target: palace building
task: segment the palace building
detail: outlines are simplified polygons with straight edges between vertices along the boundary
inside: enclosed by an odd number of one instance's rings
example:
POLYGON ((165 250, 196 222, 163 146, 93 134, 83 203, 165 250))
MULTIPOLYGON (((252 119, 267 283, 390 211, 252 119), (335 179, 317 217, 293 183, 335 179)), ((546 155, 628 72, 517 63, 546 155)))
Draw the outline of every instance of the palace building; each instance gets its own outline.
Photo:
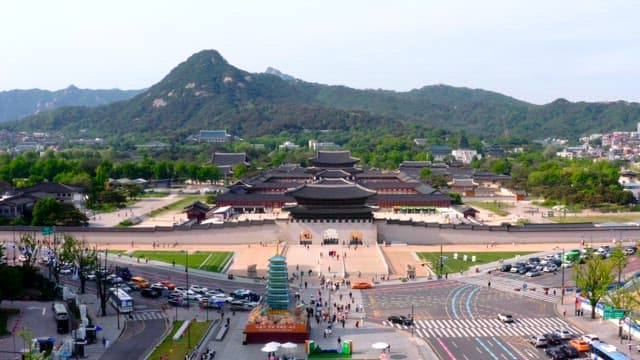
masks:
POLYGON ((390 209, 402 207, 427 208, 432 207, 451 207, 451 197, 402 172, 383 172, 378 170, 362 168, 356 166, 359 159, 352 157, 349 151, 318 151, 316 156, 310 160, 313 166, 309 167, 302 167, 296 164, 286 164, 251 179, 243 179, 228 186, 228 191, 218 196, 216 202, 218 206, 232 206, 235 212, 268 212, 278 209, 289 210, 292 218, 297 219, 370 219, 373 209, 390 209))

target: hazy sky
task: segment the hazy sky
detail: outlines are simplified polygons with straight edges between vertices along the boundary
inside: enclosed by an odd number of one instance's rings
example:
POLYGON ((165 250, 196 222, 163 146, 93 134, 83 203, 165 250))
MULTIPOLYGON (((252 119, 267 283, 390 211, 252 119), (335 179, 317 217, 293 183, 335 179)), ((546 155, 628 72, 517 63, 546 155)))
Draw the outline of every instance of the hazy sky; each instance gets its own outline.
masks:
POLYGON ((509 0, 505 1, 428 1, 304 1, 214 1, 118 1, 10 0, 0 3, 0 90, 35 88, 58 89, 73 84, 82 88, 143 88, 158 82, 174 67, 192 54, 204 49, 216 49, 233 65, 251 72, 263 72, 269 65, 307 81, 361 88, 381 88, 402 91, 438 83, 491 90, 536 103, 545 103, 561 97, 574 101, 640 100, 640 1, 540 1, 509 0))

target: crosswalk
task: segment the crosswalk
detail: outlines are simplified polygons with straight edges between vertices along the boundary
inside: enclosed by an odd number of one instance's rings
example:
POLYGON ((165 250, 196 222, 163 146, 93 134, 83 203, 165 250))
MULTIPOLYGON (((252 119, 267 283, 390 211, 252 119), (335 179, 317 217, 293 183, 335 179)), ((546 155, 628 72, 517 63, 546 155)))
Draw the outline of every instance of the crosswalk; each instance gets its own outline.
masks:
MULTIPOLYGON (((545 318, 528 318, 516 319, 514 323, 506 324, 497 319, 490 318, 470 319, 426 320, 416 320, 414 330, 420 337, 427 338, 485 337, 500 336, 523 336, 540 335, 546 333, 550 333, 559 328, 564 328, 575 334, 581 334, 580 330, 562 319, 558 318, 549 317, 545 318)), ((384 325, 410 331, 411 327, 398 324, 392 324, 387 321, 383 321, 384 325)))
POLYGON ((144 311, 135 311, 129 314, 127 317, 128 320, 139 321, 155 320, 160 319, 164 319, 165 317, 164 313, 162 311, 146 310, 144 311))
POLYGON ((502 291, 520 295, 535 299, 553 303, 559 302, 560 298, 560 293, 558 289, 555 296, 552 288, 546 296, 542 287, 533 283, 527 283, 526 281, 511 279, 506 277, 502 277, 486 275, 479 275, 477 276, 462 277, 457 280, 466 283, 486 287, 491 280, 491 288, 502 291), (527 290, 522 290, 522 286, 526 283, 527 285, 527 290), (521 290, 516 292, 516 288, 521 290))

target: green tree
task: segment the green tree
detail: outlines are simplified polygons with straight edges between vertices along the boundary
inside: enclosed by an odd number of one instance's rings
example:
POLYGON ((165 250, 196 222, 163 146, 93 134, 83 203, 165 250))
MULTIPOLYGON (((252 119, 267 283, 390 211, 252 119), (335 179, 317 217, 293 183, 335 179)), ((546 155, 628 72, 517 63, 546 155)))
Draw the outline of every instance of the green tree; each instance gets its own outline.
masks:
POLYGON ((44 198, 36 201, 32 214, 32 221, 31 225, 36 226, 88 226, 88 217, 77 209, 73 204, 59 201, 53 198, 44 198))
POLYGON ((22 252, 25 258, 25 261, 23 261, 23 267, 28 268, 32 267, 35 262, 34 254, 38 245, 37 241, 34 235, 28 234, 22 234, 19 239, 19 244, 22 249, 22 252))
POLYGON ((239 164, 237 164, 233 169, 233 177, 237 179, 239 179, 243 177, 247 171, 247 169, 245 165, 241 163, 239 164))
POLYGON ((41 360, 45 358, 45 353, 43 352, 41 353, 36 347, 33 342, 34 336, 33 332, 27 327, 23 327, 18 333, 18 336, 23 339, 24 343, 27 344, 27 352, 22 355, 22 359, 27 360, 41 360))
POLYGON ((627 265, 628 264, 628 260, 624 253, 624 251, 621 244, 620 243, 611 250, 611 254, 609 260, 612 264, 613 268, 617 275, 618 280, 619 284, 621 281, 622 273, 627 265))
POLYGON ((595 309, 597 304, 607 293, 608 286, 612 283, 615 278, 615 273, 612 271, 614 266, 612 261, 602 259, 598 255, 586 260, 584 264, 575 265, 573 277, 576 287, 581 289, 582 293, 589 301, 592 309, 591 314, 592 319, 595 319, 595 309))
POLYGON ((420 179, 425 180, 430 178, 432 173, 431 169, 427 167, 425 167, 420 170, 420 176, 419 174, 420 179))
POLYGON ((60 259, 64 262, 74 263, 78 270, 78 275, 81 287, 80 291, 83 295, 85 292, 85 288, 87 272, 96 267, 98 261, 96 248, 90 248, 86 241, 87 240, 79 240, 72 236, 65 234, 63 237, 63 242, 61 248, 60 259))

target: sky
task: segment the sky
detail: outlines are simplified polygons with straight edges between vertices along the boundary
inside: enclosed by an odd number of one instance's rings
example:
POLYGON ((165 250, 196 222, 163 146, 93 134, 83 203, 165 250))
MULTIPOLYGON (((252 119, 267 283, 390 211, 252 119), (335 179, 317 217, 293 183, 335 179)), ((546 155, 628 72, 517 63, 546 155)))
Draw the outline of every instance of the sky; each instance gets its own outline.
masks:
POLYGON ((263 72, 269 65, 305 81, 353 87, 404 91, 428 85, 443 84, 495 91, 537 104, 544 104, 560 98, 576 101, 640 101, 640 1, 538 0, 534 1, 452 0, 361 1, 357 0, 289 1, 188 1, 119 1, 12 0, 0 3, 0 90, 39 88, 53 90, 67 87, 136 89, 148 87, 160 81, 169 71, 194 53, 206 49, 217 49, 230 64, 249 72, 263 72))

